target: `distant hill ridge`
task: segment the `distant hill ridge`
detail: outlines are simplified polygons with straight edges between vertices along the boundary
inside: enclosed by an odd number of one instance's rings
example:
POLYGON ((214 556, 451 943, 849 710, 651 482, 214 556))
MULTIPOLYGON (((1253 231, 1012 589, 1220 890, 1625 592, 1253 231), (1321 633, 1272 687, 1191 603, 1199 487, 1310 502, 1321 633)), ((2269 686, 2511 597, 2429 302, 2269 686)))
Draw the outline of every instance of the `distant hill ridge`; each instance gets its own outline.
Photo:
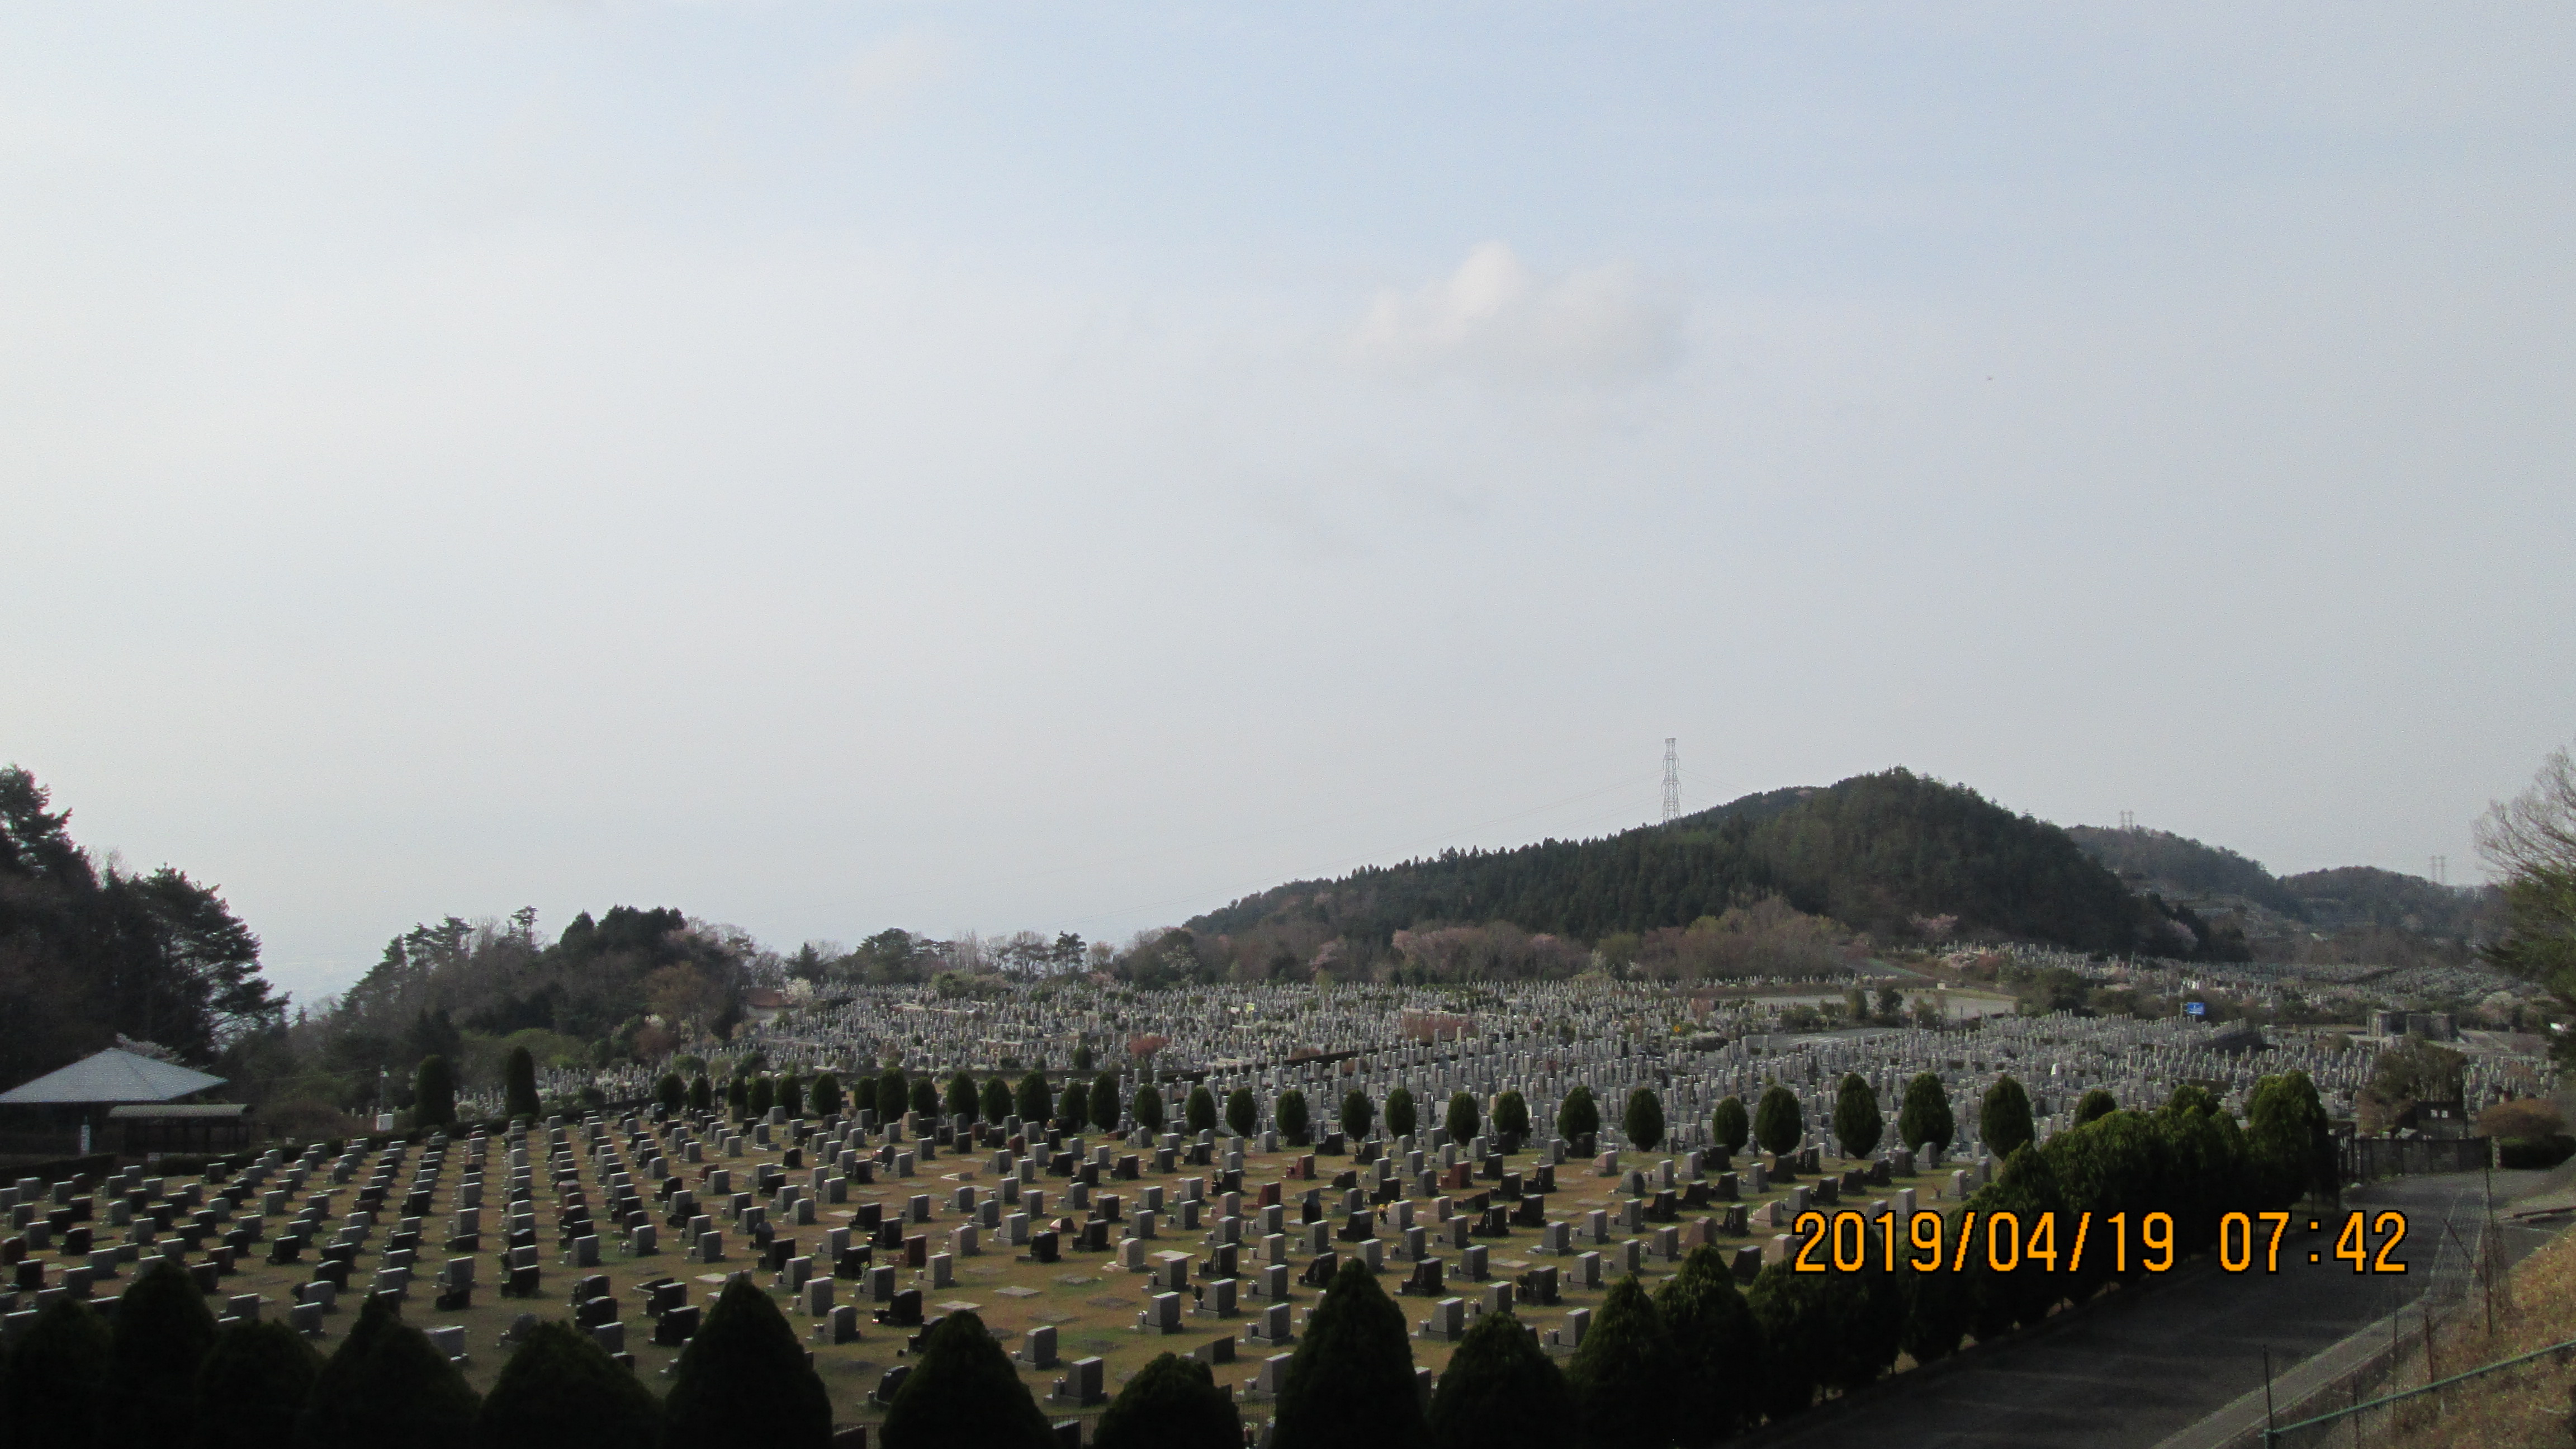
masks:
POLYGON ((1427 922, 1509 921, 1527 930, 1593 941, 1608 933, 1677 926, 1768 895, 1888 939, 1913 935, 1917 917, 1955 916, 1960 930, 2104 951, 2128 950, 2154 940, 2164 920, 2061 828, 1988 802, 1975 791, 1897 769, 1818 787, 1794 787, 1755 794, 1675 821, 1583 841, 1548 840, 1514 849, 1461 851, 1352 873, 1335 881, 1293 881, 1188 921, 1193 933, 1235 934, 1263 924, 1312 924, 1336 935, 1378 943, 1427 922))

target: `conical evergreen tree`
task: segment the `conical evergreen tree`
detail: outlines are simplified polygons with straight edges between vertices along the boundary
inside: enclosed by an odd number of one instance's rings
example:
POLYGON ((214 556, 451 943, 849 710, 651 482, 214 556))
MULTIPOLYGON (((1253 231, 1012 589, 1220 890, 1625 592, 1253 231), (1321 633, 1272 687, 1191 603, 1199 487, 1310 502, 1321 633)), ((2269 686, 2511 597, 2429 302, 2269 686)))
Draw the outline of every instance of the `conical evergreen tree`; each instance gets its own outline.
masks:
POLYGON ((1929 1071, 1919 1074, 1907 1084, 1899 1114, 1900 1146, 1919 1149, 1927 1143, 1945 1150, 1954 1139, 1955 1126, 1946 1088, 1937 1074, 1929 1071))
POLYGON ((776 1083, 772 1076, 764 1073, 757 1076, 751 1081, 748 1094, 748 1114, 755 1119, 765 1119, 776 1104, 776 1083))
POLYGON ((1354 1143, 1366 1136, 1373 1117, 1373 1105, 1365 1092, 1354 1088, 1346 1093, 1342 1103, 1340 1120, 1343 1131, 1354 1143))
POLYGON ((1093 1442, 1095 1449, 1242 1449, 1242 1417, 1230 1395, 1216 1386, 1208 1364, 1166 1352, 1155 1358, 1125 1385, 1103 1415, 1093 1442))
POLYGON ((1095 1128, 1104 1132, 1113 1131, 1120 1123, 1123 1105, 1120 1098, 1118 1075, 1113 1072, 1102 1072, 1096 1076, 1090 1088, 1089 1105, 1089 1119, 1095 1128))
MULTIPOLYGON (((881 1122, 896 1119, 910 1109, 911 1085, 904 1071, 899 1067, 887 1067, 878 1077, 874 1108, 881 1122)), ((1040 1076, 1041 1105, 1037 1113, 1023 1113, 1033 1121, 1042 1121, 1046 1114, 1043 1080, 1040 1076)))
POLYGON ((2087 1091, 2079 1098, 2074 1114, 2077 1125, 2089 1124, 2118 1110, 2115 1096, 2109 1090, 2097 1087, 2087 1091))
POLYGON ((542 1110, 538 1094, 533 1056, 525 1046, 513 1047, 506 1058, 504 1075, 505 1095, 505 1115, 514 1118, 534 1119, 542 1110))
POLYGON ((832 1420, 831 1400, 788 1322, 765 1293, 739 1278, 730 1281, 679 1359, 664 1407, 666 1443, 678 1445, 751 1444, 770 1449, 828 1449, 832 1420))
POLYGON ((1505 1134, 1516 1142, 1527 1139, 1530 1129, 1530 1114, 1526 1098, 1517 1089, 1503 1091, 1497 1098, 1494 1107, 1492 1126, 1497 1133, 1505 1134))
POLYGON ((712 1110, 713 1102, 713 1090, 711 1080, 702 1072, 692 1077, 688 1091, 687 1106, 690 1111, 702 1113, 712 1110))
POLYGON ((1421 1449, 1426 1433, 1414 1378, 1411 1349, 1402 1313, 1361 1263, 1346 1260, 1311 1318, 1290 1362, 1278 1400, 1273 1449, 1421 1449))
POLYGON ((1749 1115, 1739 1097, 1729 1095, 1718 1103, 1712 1114, 1711 1130, 1715 1143, 1731 1154, 1742 1150, 1750 1135, 1749 1115))
POLYGON ((303 1449, 452 1449, 471 1434, 478 1399, 454 1366, 419 1330, 403 1323, 386 1300, 370 1297, 349 1334, 318 1375, 297 1435, 303 1449))
POLYGON ((123 1444, 184 1442, 195 1411, 196 1376, 216 1335, 215 1321, 194 1281, 181 1266, 162 1258, 138 1276, 119 1300, 113 1328, 110 1380, 117 1388, 103 1405, 103 1426, 111 1442, 123 1444))
POLYGON ((1309 1111, 1305 1095, 1300 1089, 1291 1088, 1281 1094, 1276 1105, 1276 1116, 1280 1132, 1288 1144, 1294 1146, 1307 1145, 1311 1124, 1309 1111))
POLYGON ((687 1085, 677 1072, 667 1072, 658 1079, 655 1088, 655 1103, 666 1111, 675 1113, 684 1109, 687 1103, 687 1085))
POLYGON ((2026 1093, 2019 1082, 2008 1074, 2000 1077, 1983 1097, 1979 1117, 1979 1135, 1987 1151, 1998 1163, 2006 1160, 2019 1148, 2032 1142, 2035 1135, 2032 1113, 2026 1093))
POLYGON ((639 1449, 656 1443, 660 1428, 660 1406, 633 1373, 600 1348, 588 1334, 564 1322, 540 1323, 521 1343, 502 1368, 474 1421, 472 1449, 639 1449))
POLYGON ((1797 1098, 1786 1087, 1773 1083, 1758 1099, 1754 1114, 1753 1136, 1763 1150, 1777 1154, 1786 1154, 1796 1149, 1804 1137, 1803 1113, 1797 1098))
POLYGON ((197 1449, 284 1449, 294 1443, 297 1421, 323 1363, 301 1334, 279 1321, 232 1325, 218 1331, 197 1375, 193 1436, 185 1441, 197 1449))
POLYGON ((1453 1094, 1445 1110, 1443 1126, 1452 1141, 1463 1144, 1475 1137, 1479 1130, 1481 1113, 1475 1098, 1468 1093, 1461 1091, 1453 1094))
POLYGON ((1675 1364, 1670 1339, 1657 1306, 1634 1274, 1622 1278, 1606 1296, 1573 1359, 1568 1374, 1580 1418, 1578 1443, 1586 1449, 1659 1449, 1671 1441, 1672 1384, 1675 1364))
POLYGON ((349 1331, 318 1371, 313 1388, 299 1416, 297 1442, 301 1449, 336 1449, 339 1445, 364 1443, 365 1412, 362 1400, 366 1362, 374 1347, 398 1321, 395 1310, 383 1300, 371 1297, 364 1301, 349 1331))
POLYGON ((1052 1109, 1053 1098, 1043 1071, 1033 1070, 1024 1076, 1016 1091, 1015 1111, 1031 1131, 1042 1131, 1052 1109))
POLYGON ((1572 1441, 1576 1422, 1573 1396, 1564 1374, 1516 1317, 1507 1311, 1483 1315, 1461 1340, 1445 1372, 1440 1374, 1427 1418, 1432 1449, 1561 1449, 1572 1441))
POLYGON ((455 1119, 455 1076, 446 1056, 433 1053, 421 1059, 415 1073, 413 1116, 415 1123, 423 1130, 454 1125, 455 1119))
POLYGON ((1671 1340, 1679 1372, 1670 1429, 1677 1441, 1687 1445, 1706 1444, 1725 1437, 1757 1413, 1762 1342, 1760 1330, 1734 1281, 1724 1254, 1713 1244, 1701 1244, 1686 1257, 1679 1273, 1659 1287, 1654 1300, 1671 1340))
POLYGON ((1053 1439, 1047 1422, 1000 1347, 976 1313, 957 1310, 939 1321, 929 1332, 920 1355, 889 1408, 882 1433, 886 1449, 1049 1449, 1053 1439))
POLYGON ((1160 1133, 1165 1123, 1164 1102, 1160 1089, 1151 1084, 1140 1084, 1134 1096, 1131 1109, 1136 1123, 1150 1132, 1160 1133))
POLYGON ((1250 1137, 1258 1125, 1259 1115, 1257 1098, 1250 1087, 1238 1087, 1229 1093, 1225 1107, 1226 1123, 1237 1137, 1250 1137))
POLYGON ((781 1077, 778 1087, 777 1105, 784 1108, 789 1119, 798 1119, 805 1115, 807 1087, 803 1077, 798 1072, 791 1070, 781 1077))
POLYGON ((1185 1102, 1186 1124, 1193 1134, 1213 1131, 1218 1121, 1218 1107, 1212 1092, 1202 1083, 1192 1089, 1185 1102))
POLYGON ((1622 1132, 1631 1146, 1650 1152, 1662 1143, 1665 1130, 1665 1118, 1660 1098, 1651 1088, 1639 1087, 1632 1092, 1623 1113, 1622 1132))
POLYGON ((946 1112, 952 1116, 962 1116, 971 1122, 979 1115, 980 1097, 969 1074, 961 1070, 953 1075, 947 1087, 945 1106, 946 1112))
POLYGON ((1383 1105, 1383 1116, 1388 1133, 1393 1136, 1412 1134, 1417 1124, 1416 1104, 1409 1088, 1399 1084, 1388 1092, 1383 1105))
POLYGON ((997 1125, 1013 1114, 1014 1102, 1010 1084, 1002 1077, 997 1075, 987 1079, 982 1088, 982 1111, 986 1120, 997 1125))
POLYGON ((1589 1088, 1579 1084, 1569 1090, 1560 1103, 1556 1121, 1558 1134, 1570 1142, 1598 1132, 1600 1121, 1598 1105, 1589 1088))
POLYGON ((938 1087, 930 1076, 926 1075, 912 1081, 910 1088, 910 1108, 918 1116, 926 1118, 935 1116, 940 1110, 940 1097, 938 1087))
POLYGON ((845 1100, 841 1084, 835 1072, 825 1071, 816 1077, 810 1092, 812 1110, 817 1116, 827 1118, 840 1114, 845 1100))
POLYGON ((1838 1085, 1836 1102, 1833 1114, 1833 1129, 1845 1159, 1867 1158, 1875 1151, 1885 1129, 1875 1092, 1866 1079, 1855 1072, 1847 1072, 1838 1085))
POLYGON ((106 1389, 113 1350, 110 1328, 85 1302, 67 1297, 45 1308, 8 1357, 8 1443, 33 1449, 85 1449, 105 1441, 98 1434, 102 1396, 106 1389))
POLYGON ((1080 1080, 1069 1078, 1063 1086, 1057 1110, 1059 1125, 1066 1131, 1079 1131, 1088 1117, 1090 1094, 1088 1086, 1080 1080))

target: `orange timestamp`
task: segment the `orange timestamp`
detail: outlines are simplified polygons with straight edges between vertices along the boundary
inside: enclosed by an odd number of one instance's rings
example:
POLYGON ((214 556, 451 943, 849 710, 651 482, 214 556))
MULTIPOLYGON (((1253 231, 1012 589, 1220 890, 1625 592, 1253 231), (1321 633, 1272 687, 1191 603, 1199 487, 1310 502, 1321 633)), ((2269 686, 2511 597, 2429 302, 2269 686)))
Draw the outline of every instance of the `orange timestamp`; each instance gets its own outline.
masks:
MULTIPOLYGON (((2134 1241, 2136 1267, 2151 1273, 2169 1272, 2177 1262, 2174 1218, 2157 1210, 2136 1216, 2126 1213, 2077 1213, 2062 1231, 2058 1212, 1970 1211, 1953 1220, 1936 1212, 1918 1212, 1904 1222, 1901 1247, 1898 1215, 1889 1212, 1873 1218, 1855 1210, 1801 1212, 1792 1223, 1792 1235, 1800 1240, 1790 1258, 1793 1272, 1858 1272, 1874 1266, 1893 1273, 1900 1264, 1916 1272, 2080 1272, 2088 1251, 2108 1258, 2113 1272, 2131 1271, 2134 1241)), ((2403 1274, 2407 1264, 2390 1256, 2407 1234, 2405 1214, 2389 1209, 2372 1218, 2356 1209, 2345 1218, 2331 1256, 2351 1263, 2355 1272, 2403 1274)), ((2219 1263, 2224 1272, 2251 1271, 2260 1239, 2264 1272, 2278 1272, 2283 1239, 2294 1216, 2287 1212, 2223 1213, 2218 1232, 2219 1263)), ((2323 1232, 2324 1219, 2310 1218, 2307 1231, 2323 1232)), ((2323 1250, 2307 1254, 2310 1262, 2322 1262, 2323 1250)))

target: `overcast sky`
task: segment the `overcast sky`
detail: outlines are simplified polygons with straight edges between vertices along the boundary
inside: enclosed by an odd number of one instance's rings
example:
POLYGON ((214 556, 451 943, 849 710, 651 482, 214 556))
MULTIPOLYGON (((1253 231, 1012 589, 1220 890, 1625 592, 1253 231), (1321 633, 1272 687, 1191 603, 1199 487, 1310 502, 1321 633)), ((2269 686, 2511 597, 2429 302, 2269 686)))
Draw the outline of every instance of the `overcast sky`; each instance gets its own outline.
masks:
POLYGON ((1656 815, 1663 738, 1679 737, 1687 807, 1903 763, 2058 822, 2113 823, 2121 810, 2292 870, 2358 862, 2473 878, 2468 823, 2576 733, 2575 11, 2566 6, 1341 6, 647 4, 217 3, 0 6, 0 752, 51 785, 83 842, 219 883, 299 994, 341 986, 415 920, 669 903, 784 945, 906 928, 1126 935, 1280 881, 1447 846, 1602 833, 1656 815))

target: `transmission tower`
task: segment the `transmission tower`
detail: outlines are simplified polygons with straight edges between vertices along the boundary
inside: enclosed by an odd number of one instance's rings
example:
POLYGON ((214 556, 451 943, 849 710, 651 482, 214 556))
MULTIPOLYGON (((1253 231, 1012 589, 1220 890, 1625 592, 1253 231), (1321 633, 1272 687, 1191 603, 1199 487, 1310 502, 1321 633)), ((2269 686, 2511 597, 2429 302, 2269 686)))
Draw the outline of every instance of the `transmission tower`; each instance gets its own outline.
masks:
POLYGON ((2124 831, 2133 832, 2136 828, 2134 812, 2123 809, 2120 813, 2120 828, 2124 831))
POLYGON ((1665 745, 1662 804, 1662 820, 1669 824, 1680 815, 1680 790, 1677 759, 1677 738, 1668 736, 1665 745))
POLYGON ((2430 858, 2429 873, 2431 881, 2438 886, 2447 885, 2447 855, 2435 855, 2430 858))

